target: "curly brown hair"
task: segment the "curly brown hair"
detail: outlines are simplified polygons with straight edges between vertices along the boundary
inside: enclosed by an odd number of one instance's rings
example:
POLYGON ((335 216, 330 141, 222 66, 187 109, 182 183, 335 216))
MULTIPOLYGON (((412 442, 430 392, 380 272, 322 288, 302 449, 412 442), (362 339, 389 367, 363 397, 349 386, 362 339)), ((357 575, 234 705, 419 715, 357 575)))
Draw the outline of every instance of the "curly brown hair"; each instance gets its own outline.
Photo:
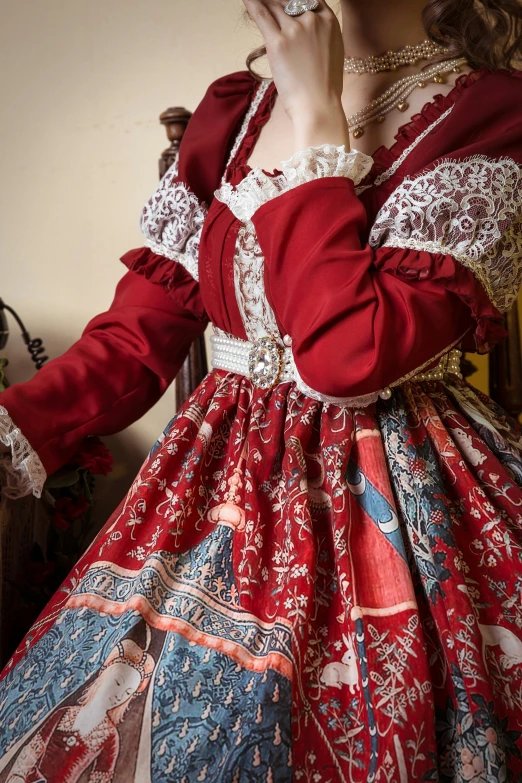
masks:
MULTIPOLYGON (((422 18, 428 39, 448 48, 451 57, 465 57, 470 66, 474 69, 486 68, 490 70, 519 67, 522 59, 522 0, 429 0, 423 11, 422 18)), ((262 47, 250 53, 247 59, 247 68, 257 79, 261 78, 253 69, 254 62, 266 54, 266 49, 262 47)))

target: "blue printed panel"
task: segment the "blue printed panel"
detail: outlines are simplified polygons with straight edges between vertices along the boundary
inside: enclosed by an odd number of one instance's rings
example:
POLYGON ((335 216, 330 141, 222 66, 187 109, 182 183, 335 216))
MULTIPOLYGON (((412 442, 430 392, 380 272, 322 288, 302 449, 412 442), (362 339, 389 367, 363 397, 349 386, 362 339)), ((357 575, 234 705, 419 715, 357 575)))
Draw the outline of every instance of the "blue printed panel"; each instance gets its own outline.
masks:
POLYGON ((289 783, 292 779, 291 730, 291 682, 273 670, 259 674, 245 669, 220 652, 192 644, 176 634, 167 634, 163 656, 157 670, 153 699, 153 717, 152 780, 156 783, 189 783, 196 781, 219 783, 289 783))
POLYGON ((2 730, 0 734, 0 758, 22 737, 35 729, 39 722, 87 681, 102 665, 117 641, 123 637, 137 621, 138 613, 131 611, 120 617, 105 616, 86 608, 76 610, 65 610, 47 633, 28 653, 15 669, 7 675, 0 684, 0 711, 2 715, 2 730))
POLYGON ((74 595, 85 595, 123 604, 138 596, 143 596, 148 604, 157 614, 174 620, 178 619, 209 636, 215 636, 248 650, 250 655, 262 658, 275 651, 293 663, 291 630, 288 624, 276 620, 272 625, 263 624, 235 603, 232 588, 234 584, 231 568, 232 558, 230 547, 231 531, 225 528, 216 528, 204 541, 186 553, 174 554, 164 551, 153 553, 138 572, 124 572, 110 564, 97 565, 92 567, 78 586, 74 595))

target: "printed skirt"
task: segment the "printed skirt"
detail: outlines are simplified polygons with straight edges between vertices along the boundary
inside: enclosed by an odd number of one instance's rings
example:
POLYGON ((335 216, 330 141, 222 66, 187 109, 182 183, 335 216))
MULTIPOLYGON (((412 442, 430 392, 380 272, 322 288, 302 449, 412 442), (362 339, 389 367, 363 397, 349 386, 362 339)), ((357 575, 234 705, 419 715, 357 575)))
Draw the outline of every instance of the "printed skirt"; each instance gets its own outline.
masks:
POLYGON ((347 783, 423 781, 497 783, 522 778, 522 429, 488 398, 462 381, 410 383, 364 410, 352 410, 311 400, 287 382, 263 392, 243 377, 222 371, 210 373, 175 417, 152 450, 127 495, 10 660, 0 683, 0 783, 347 783))

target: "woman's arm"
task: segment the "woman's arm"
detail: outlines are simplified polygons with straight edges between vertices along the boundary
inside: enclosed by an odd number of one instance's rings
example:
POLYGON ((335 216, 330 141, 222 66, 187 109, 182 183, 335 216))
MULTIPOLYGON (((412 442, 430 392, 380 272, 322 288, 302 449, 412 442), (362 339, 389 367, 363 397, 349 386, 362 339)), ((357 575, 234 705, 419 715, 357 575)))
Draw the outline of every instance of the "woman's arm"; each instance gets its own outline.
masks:
POLYGON ((164 288, 135 271, 128 271, 118 284, 111 307, 91 320, 80 338, 66 353, 45 365, 30 381, 8 387, 0 396, 0 438, 13 446, 13 462, 19 476, 3 477, 3 490, 11 497, 31 491, 38 495, 45 475, 52 473, 71 457, 86 436, 111 434, 123 429, 139 418, 159 399, 179 371, 193 340, 203 333, 208 321, 201 307, 195 282, 181 266, 176 272, 178 293, 184 292, 185 304, 168 295, 164 288))
POLYGON ((464 336, 467 349, 484 351, 504 336, 501 313, 492 304, 470 270, 455 261, 449 253, 394 247, 373 248, 362 239, 368 234, 365 208, 355 194, 353 180, 339 176, 316 179, 300 185, 261 206, 252 217, 265 259, 265 280, 267 295, 277 317, 281 331, 292 338, 292 351, 298 372, 305 384, 324 396, 357 397, 376 392, 405 377, 459 342, 464 336))
POLYGON ((0 486, 8 497, 20 497, 29 493, 40 494, 46 474, 54 472, 72 456, 85 436, 109 434, 121 430, 140 417, 158 400, 177 374, 193 340, 203 333, 208 321, 199 292, 197 265, 201 228, 208 207, 222 175, 234 132, 250 101, 256 82, 247 72, 237 72, 221 78, 211 84, 189 123, 180 148, 179 165, 170 169, 143 210, 142 223, 146 247, 128 253, 121 259, 129 270, 118 284, 113 302, 108 311, 93 318, 78 341, 62 356, 46 364, 29 382, 12 386, 0 395, 0 443, 13 454, 0 456, 0 486))
POLYGON ((396 191, 372 230, 369 244, 365 210, 354 190, 370 168, 372 160, 349 148, 347 121, 342 110, 343 72, 343 41, 338 21, 325 0, 319 0, 319 9, 290 19, 276 0, 243 0, 264 38, 278 96, 293 124, 296 155, 282 166, 283 176, 271 181, 257 170, 237 187, 245 192, 244 202, 234 196, 240 219, 253 221, 265 260, 265 287, 282 332, 292 338, 292 350, 302 389, 326 396, 355 398, 376 392, 418 370, 464 338, 466 349, 487 350, 504 335, 502 313, 517 294, 520 284, 521 175, 519 145, 511 134, 504 148, 516 150, 515 160, 499 161, 502 145, 496 136, 488 141, 484 130, 477 139, 474 131, 461 139, 461 146, 475 139, 484 146, 478 153, 497 149, 493 158, 473 159, 468 172, 465 160, 446 161, 453 171, 437 169, 396 191), (407 189, 419 186, 416 202, 407 189), (456 186, 448 195, 448 182, 456 186), (474 198, 485 181, 485 190, 474 198))

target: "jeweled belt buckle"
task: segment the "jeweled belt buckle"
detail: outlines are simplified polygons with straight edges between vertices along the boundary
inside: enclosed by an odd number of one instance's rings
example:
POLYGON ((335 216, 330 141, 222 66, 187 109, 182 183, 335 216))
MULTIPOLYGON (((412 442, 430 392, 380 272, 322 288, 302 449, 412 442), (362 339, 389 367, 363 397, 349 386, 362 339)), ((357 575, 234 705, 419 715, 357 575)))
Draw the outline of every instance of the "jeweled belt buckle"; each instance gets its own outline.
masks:
POLYGON ((264 336, 255 341, 249 351, 248 360, 249 376, 253 384, 262 389, 268 389, 275 385, 282 373, 283 367, 283 348, 279 346, 275 339, 268 336, 264 336))

